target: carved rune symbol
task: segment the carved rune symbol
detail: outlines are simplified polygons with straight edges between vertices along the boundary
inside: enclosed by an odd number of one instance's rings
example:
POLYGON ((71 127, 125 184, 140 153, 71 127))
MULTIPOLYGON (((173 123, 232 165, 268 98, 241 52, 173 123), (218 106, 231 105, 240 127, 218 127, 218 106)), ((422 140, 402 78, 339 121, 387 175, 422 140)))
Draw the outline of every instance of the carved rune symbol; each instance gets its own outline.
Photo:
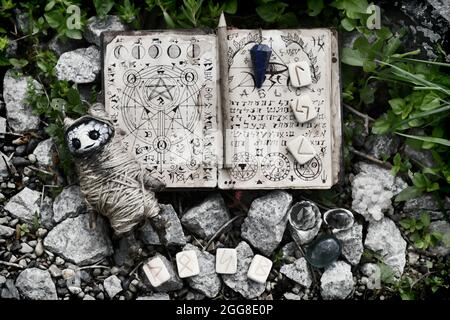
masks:
POLYGON ((295 68, 296 75, 298 80, 298 85, 301 86, 301 72, 306 70, 303 69, 303 68, 298 65, 295 68), (301 70, 299 74, 299 69, 301 70))
POLYGON ((305 105, 300 105, 299 101, 297 100, 296 108, 295 112, 305 113, 304 109, 306 109, 306 119, 309 119, 309 107, 305 105))
POLYGON ((305 144, 304 148, 303 145, 305 141, 303 138, 300 142, 300 144, 297 153, 301 155, 312 155, 314 154, 313 150, 312 150, 305 144))
POLYGON ((190 264, 191 260, 188 256, 184 254, 180 259, 181 266, 184 267, 179 271, 182 272, 186 269, 190 272, 193 272, 189 264, 190 264))

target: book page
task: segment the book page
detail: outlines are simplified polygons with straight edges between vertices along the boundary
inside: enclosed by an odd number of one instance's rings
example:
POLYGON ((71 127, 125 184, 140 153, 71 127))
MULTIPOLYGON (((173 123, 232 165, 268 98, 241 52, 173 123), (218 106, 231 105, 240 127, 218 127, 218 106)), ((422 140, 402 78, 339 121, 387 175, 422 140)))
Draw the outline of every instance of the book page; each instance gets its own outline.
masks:
POLYGON ((305 30, 228 30, 228 42, 229 89, 228 104, 224 113, 224 135, 225 169, 221 169, 219 175, 219 187, 225 189, 234 188, 239 189, 306 188, 330 188, 333 181, 331 140, 332 128, 330 119, 331 97, 331 31, 327 29, 305 30), (256 88, 250 52, 251 47, 259 43, 267 44, 272 50, 269 66, 266 72, 266 78, 261 88, 256 88), (301 134, 310 141, 317 153, 313 159, 301 166, 287 150, 287 142, 301 134), (314 120, 302 124, 298 123, 290 106, 291 101, 304 94, 309 94, 318 114, 314 120), (307 61, 310 67, 312 84, 298 88, 292 86, 289 79, 288 64, 299 61, 307 61))
POLYGON ((122 133, 125 146, 151 173, 155 177, 166 183, 168 188, 217 187, 217 157, 222 146, 221 136, 217 132, 217 78, 218 66, 217 61, 216 38, 214 34, 202 34, 195 31, 172 31, 154 32, 107 33, 104 42, 104 79, 105 107, 116 125, 116 134, 122 133))

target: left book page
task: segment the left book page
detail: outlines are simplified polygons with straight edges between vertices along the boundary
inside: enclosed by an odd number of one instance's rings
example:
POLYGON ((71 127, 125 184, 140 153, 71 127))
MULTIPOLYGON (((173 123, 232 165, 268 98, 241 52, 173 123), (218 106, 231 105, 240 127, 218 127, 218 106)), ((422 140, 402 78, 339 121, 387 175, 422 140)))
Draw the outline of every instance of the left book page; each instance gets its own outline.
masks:
POLYGON ((103 84, 106 110, 110 115, 116 127, 116 134, 122 134, 124 143, 130 153, 136 156, 155 177, 165 182, 168 188, 217 187, 217 162, 222 153, 222 135, 218 134, 218 106, 217 81, 218 77, 217 48, 216 35, 196 30, 190 31, 171 31, 134 32, 124 33, 107 32, 103 34, 103 84))

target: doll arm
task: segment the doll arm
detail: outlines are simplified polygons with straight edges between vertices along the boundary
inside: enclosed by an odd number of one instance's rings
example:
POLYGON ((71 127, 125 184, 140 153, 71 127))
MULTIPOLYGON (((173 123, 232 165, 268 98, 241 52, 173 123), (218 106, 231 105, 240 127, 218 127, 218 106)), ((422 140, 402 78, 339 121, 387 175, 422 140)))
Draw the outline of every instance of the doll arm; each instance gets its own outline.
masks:
POLYGON ((155 178, 145 169, 144 169, 142 173, 142 180, 144 184, 145 187, 153 191, 157 192, 161 191, 165 188, 165 184, 161 181, 159 179, 155 178))

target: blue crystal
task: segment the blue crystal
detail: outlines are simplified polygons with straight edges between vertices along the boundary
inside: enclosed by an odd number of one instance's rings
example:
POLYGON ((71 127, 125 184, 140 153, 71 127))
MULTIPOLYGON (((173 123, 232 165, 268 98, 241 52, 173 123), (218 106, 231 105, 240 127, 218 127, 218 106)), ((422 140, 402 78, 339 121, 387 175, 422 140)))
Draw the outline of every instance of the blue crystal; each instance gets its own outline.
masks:
POLYGON ((305 257, 308 262, 315 267, 320 268, 326 267, 338 259, 341 254, 342 249, 341 244, 337 238, 333 236, 329 235, 323 235, 317 239, 306 248, 306 252, 305 257))
POLYGON ((265 79, 265 75, 269 62, 272 51, 270 47, 264 44, 257 44, 250 49, 251 58, 253 66, 256 87, 260 89, 265 79))

